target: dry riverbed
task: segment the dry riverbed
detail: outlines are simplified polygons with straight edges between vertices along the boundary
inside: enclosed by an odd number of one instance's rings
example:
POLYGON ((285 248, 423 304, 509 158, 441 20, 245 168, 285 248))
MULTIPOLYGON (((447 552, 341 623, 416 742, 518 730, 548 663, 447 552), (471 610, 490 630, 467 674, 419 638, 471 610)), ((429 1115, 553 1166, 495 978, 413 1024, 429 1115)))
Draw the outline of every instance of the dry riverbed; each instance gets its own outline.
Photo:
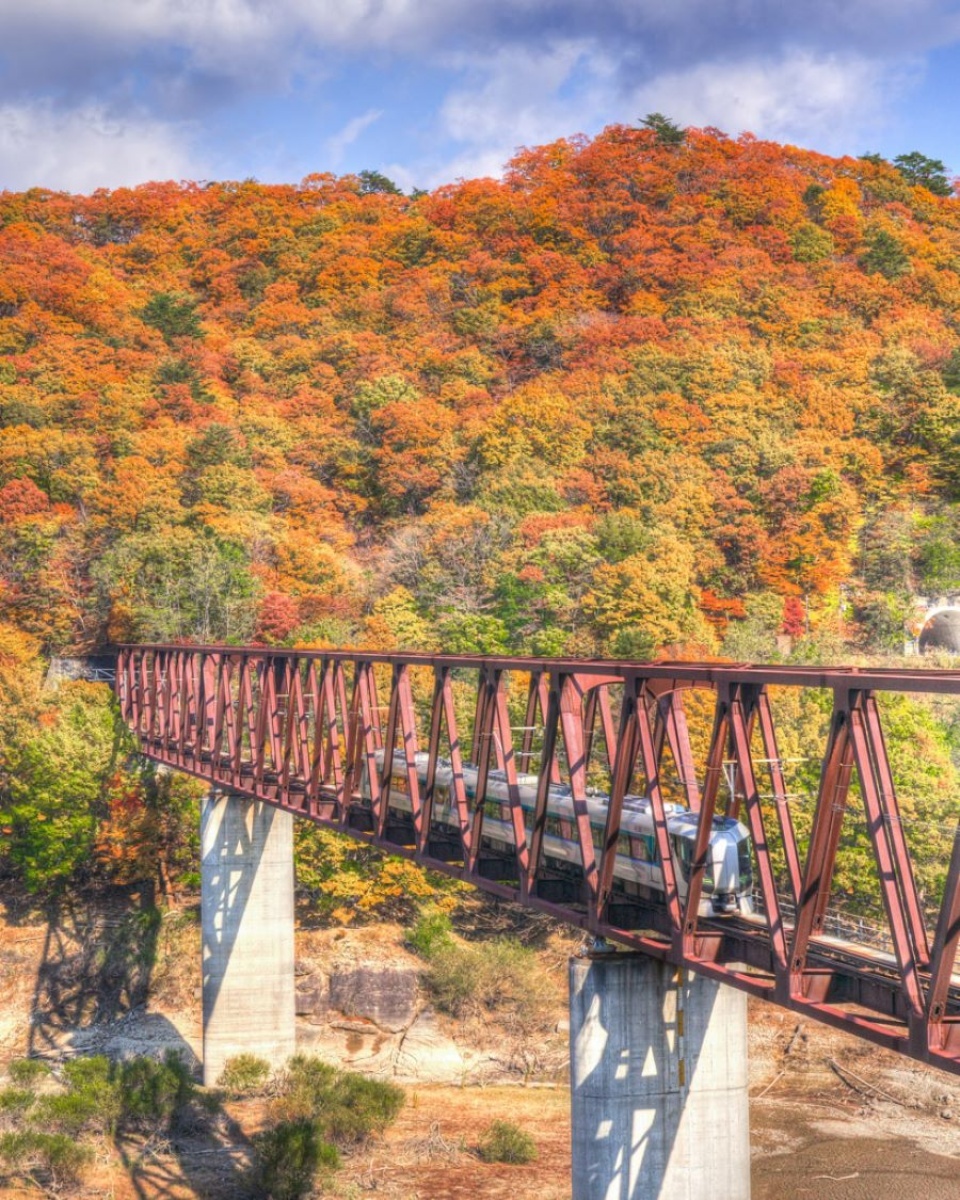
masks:
MULTIPOLYGON (((960 1195, 960 1079, 910 1062, 768 1006, 751 1001, 750 1076, 754 1200, 872 1200, 887 1195, 902 1200, 945 1200, 960 1195)), ((189 920, 164 922, 150 979, 112 978, 110 961, 80 950, 118 926, 116 913, 53 930, 36 916, 9 914, 0 923, 0 1066, 29 1050, 50 1057, 69 1049, 156 1053, 168 1044, 188 1056, 198 1050, 199 1012, 196 929, 189 920)), ((384 1138, 348 1156, 328 1195, 354 1200, 373 1194, 388 1200, 561 1200, 569 1196, 569 1096, 561 1082, 522 1084, 517 1076, 479 1086, 406 1085, 407 1105, 384 1138), (528 1167, 481 1163, 473 1151, 485 1128, 495 1119, 508 1119, 532 1134, 540 1157, 528 1167)), ((244 1196, 250 1137, 262 1121, 262 1101, 229 1102, 213 1130, 150 1144, 103 1145, 83 1194, 105 1200, 221 1200, 244 1196)), ((364 937, 375 937, 379 962, 389 961, 390 933, 382 928, 373 935, 334 934, 340 944, 357 936, 357 955, 370 955, 364 937)), ((301 940, 309 952, 322 957, 324 935, 304 933, 301 940)), ((556 969, 557 947, 552 948, 549 969, 556 969)))

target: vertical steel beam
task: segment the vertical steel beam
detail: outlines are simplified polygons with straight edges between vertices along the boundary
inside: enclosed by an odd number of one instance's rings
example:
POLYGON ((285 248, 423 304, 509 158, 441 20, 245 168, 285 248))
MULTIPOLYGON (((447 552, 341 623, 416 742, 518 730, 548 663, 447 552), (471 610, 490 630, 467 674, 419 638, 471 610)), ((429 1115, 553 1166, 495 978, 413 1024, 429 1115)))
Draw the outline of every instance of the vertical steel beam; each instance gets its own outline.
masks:
POLYGON ((700 807, 700 793, 695 762, 683 699, 683 690, 675 685, 666 698, 666 710, 664 714, 666 736, 669 744, 686 798, 687 806, 691 812, 698 812, 700 807))
POLYGON ((914 876, 911 858, 904 834, 904 827, 887 751, 875 693, 867 691, 862 694, 865 733, 876 778, 879 803, 882 811, 904 912, 904 916, 918 964, 922 968, 928 967, 930 962, 929 944, 923 912, 914 876))
MULTIPOLYGON (((671 846, 667 817, 660 780, 663 748, 663 741, 657 746, 651 730, 650 719, 642 697, 649 692, 645 687, 644 692, 637 692, 638 700, 635 716, 636 728, 639 736, 640 756, 645 778, 646 792, 651 804, 657 860, 660 869, 671 933, 671 942, 675 953, 682 952, 684 944, 684 915, 682 911, 676 869, 671 846)), ((659 709, 659 704, 655 702, 649 707, 659 709)))
POLYGON ((598 920, 604 920, 612 893, 614 872, 620 832, 624 798, 630 785, 639 748, 639 738, 637 726, 639 707, 639 681, 633 677, 623 690, 619 733, 615 740, 614 764, 612 770, 611 788, 605 825, 598 877, 596 908, 598 920))
POLYGON ((790 897, 795 908, 799 900, 802 872, 796 835, 788 803, 787 787, 777 741, 776 732, 767 688, 763 686, 757 691, 756 708, 772 788, 774 804, 780 832, 790 890, 790 897))
POLYGON ((414 703, 411 688, 409 667, 405 664, 398 664, 395 669, 394 688, 397 698, 397 707, 408 792, 414 829, 414 843, 419 845, 428 827, 424 823, 419 776, 416 764, 418 746, 414 703))
POLYGON ((593 833, 587 804, 586 755, 583 706, 584 688, 582 679, 575 673, 564 673, 560 693, 560 729, 566 753, 576 828, 580 847, 582 868, 588 908, 593 925, 597 922, 597 905, 599 886, 593 833))
POLYGON ((472 830, 468 799, 466 792, 461 742, 459 734, 450 671, 446 670, 443 678, 441 695, 444 721, 447 729, 451 766, 451 785, 461 841, 463 863, 473 862, 471 846, 472 830))
POLYGON ((496 696, 501 686, 502 670, 482 668, 480 673, 475 721, 472 742, 473 761, 477 769, 476 791, 472 813, 468 873, 472 875, 477 872, 482 841, 486 799, 496 727, 496 696))
POLYGON ((928 1041, 930 1048, 938 1050, 943 1046, 944 1021, 951 978, 956 964, 957 950, 960 939, 960 823, 955 831, 946 883, 933 943, 930 984, 927 1003, 928 1041))
POLYGON ((849 734, 850 691, 845 688, 836 688, 834 696, 834 706, 826 755, 824 759, 818 796, 810 837, 806 864, 802 880, 793 941, 790 952, 790 995, 802 996, 805 988, 804 974, 811 938, 821 933, 830 893, 843 820, 845 814, 853 762, 853 752, 849 734))
POLYGON ((542 860, 550 791, 551 787, 560 784, 556 750, 560 712, 560 695, 561 681, 551 674, 548 682, 538 679, 538 692, 544 723, 544 735, 531 835, 531 842, 526 881, 524 887, 526 895, 535 894, 542 860), (542 689, 546 687, 546 696, 542 689))
POLYGON ((500 748, 500 769, 504 772, 510 813, 510 822, 513 832, 517 874, 522 895, 528 875, 529 851, 527 840, 525 819, 522 807, 506 692, 502 680, 495 694, 495 708, 497 741, 500 748))
POLYGON ((722 773, 724 756, 729 734, 729 703, 727 698, 718 695, 715 709, 714 728, 707 760, 703 792, 700 798, 698 820, 683 916, 683 947, 685 956, 692 959, 699 957, 697 938, 700 905, 710 837, 722 773))
POLYGON ((750 746, 750 721, 747 712, 755 706, 755 698, 741 685, 731 685, 724 682, 719 689, 728 707, 730 735, 733 746, 736 769, 743 789, 747 820, 751 833, 773 953, 775 973, 785 978, 787 970, 787 948, 770 849, 767 839, 750 746))
POLYGON ((882 798, 866 726, 865 697, 859 690, 851 695, 850 733, 870 839, 873 847, 882 898, 910 1013, 916 1017, 924 1011, 924 1002, 912 932, 901 889, 902 881, 898 879, 897 865, 892 848, 887 813, 890 797, 882 798))

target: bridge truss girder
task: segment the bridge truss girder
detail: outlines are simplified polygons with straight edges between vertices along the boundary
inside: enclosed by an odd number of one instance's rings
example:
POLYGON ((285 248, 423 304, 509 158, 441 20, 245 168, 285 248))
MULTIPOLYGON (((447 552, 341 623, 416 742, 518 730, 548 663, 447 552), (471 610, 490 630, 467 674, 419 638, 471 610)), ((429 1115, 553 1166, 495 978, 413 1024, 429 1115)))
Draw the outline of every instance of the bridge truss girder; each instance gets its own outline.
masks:
POLYGON ((952 982, 960 930, 960 838, 955 834, 944 894, 934 919, 921 902, 884 737, 878 696, 891 692, 960 696, 960 674, 947 672, 620 662, 158 645, 121 647, 116 682, 121 711, 145 756, 221 788, 263 801, 645 953, 675 963, 917 1059, 960 1074, 960 988, 952 982), (881 955, 828 936, 825 924, 852 784, 862 803, 882 898, 889 952, 881 955), (832 713, 820 764, 818 796, 804 852, 792 821, 770 689, 816 688, 832 695, 832 713), (737 816, 750 830, 760 895, 759 919, 705 918, 700 915, 708 842, 716 815, 737 816), (663 901, 627 907, 614 888, 614 867, 626 797, 636 782, 650 801, 663 901), (564 775, 575 811, 570 835, 579 845, 583 876, 576 898, 559 898, 543 855, 550 787, 564 775), (484 797, 491 769, 504 773, 513 831, 511 853, 492 862, 484 850, 484 806, 467 796, 464 763, 477 769, 476 797, 484 797), (663 781, 668 751, 687 808, 699 817, 685 897, 670 844, 663 781), (438 857, 432 817, 440 756, 450 765, 455 831, 438 857), (712 697, 712 732, 705 752, 695 753, 683 697, 695 693, 712 697), (610 781, 605 830, 596 840, 588 816, 589 774, 596 768, 610 781), (390 805, 394 755, 402 764, 411 820, 399 829, 390 805), (536 759, 541 767, 530 824, 521 807, 519 778, 536 759), (774 819, 761 801, 759 775, 769 777, 774 819), (518 686, 524 691, 522 737, 512 723, 519 708, 518 686), (422 784, 415 756, 423 747, 429 757, 422 784), (465 693, 471 694, 472 721, 463 719, 465 693))

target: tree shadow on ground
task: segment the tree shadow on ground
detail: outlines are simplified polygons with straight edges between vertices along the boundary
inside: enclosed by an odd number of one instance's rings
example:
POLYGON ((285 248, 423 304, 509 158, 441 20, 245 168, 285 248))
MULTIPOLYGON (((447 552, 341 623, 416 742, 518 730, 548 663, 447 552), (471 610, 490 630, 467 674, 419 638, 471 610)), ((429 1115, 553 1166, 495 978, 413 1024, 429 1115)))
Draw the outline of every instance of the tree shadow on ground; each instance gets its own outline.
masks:
MULTIPOLYGON (((162 918, 152 885, 146 884, 64 895, 45 904, 46 931, 34 985, 27 1055, 53 1062, 78 1055, 102 1055, 115 1059, 145 1056, 159 1058, 172 1050, 198 1078, 201 1065, 194 1051, 167 1016, 146 1011, 157 958, 162 918)), ((242 1130, 211 1095, 200 1093, 171 1131, 146 1137, 123 1129, 113 1139, 121 1165, 138 1200, 183 1200, 188 1197, 217 1200, 250 1196, 251 1147, 242 1130)))
POLYGON ((182 1200, 186 1197, 196 1197, 200 1200, 241 1200, 255 1196, 251 1181, 252 1152, 250 1144, 240 1126, 217 1105, 194 1101, 187 1114, 180 1117, 171 1131, 148 1136, 120 1130, 113 1142, 137 1200, 182 1200))
POLYGON ((153 886, 144 884, 137 888, 116 888, 93 896, 71 893, 51 900, 45 907, 47 926, 42 956, 35 983, 28 1047, 29 1055, 44 1057, 71 1049, 74 1032, 109 1026, 146 1004, 157 951, 161 914, 156 906, 153 886))

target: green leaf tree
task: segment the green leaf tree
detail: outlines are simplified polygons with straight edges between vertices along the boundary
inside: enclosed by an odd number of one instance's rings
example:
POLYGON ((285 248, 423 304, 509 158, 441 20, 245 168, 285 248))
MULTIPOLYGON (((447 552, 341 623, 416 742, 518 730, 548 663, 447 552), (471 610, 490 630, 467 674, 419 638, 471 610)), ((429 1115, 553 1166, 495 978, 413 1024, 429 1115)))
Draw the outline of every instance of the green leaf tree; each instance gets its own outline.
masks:
POLYGON ((360 187, 361 194, 376 194, 403 195, 402 191, 394 182, 381 172, 374 170, 364 170, 359 173, 360 187))
POLYGON ((16 872, 31 892, 46 892, 64 885, 91 866, 98 823, 105 809, 108 783, 119 763, 131 749, 131 740, 119 718, 114 698, 106 686, 83 682, 64 683, 52 699, 40 690, 12 695, 8 686, 4 700, 15 707, 4 714, 4 727, 0 732, 0 774, 3 784, 0 802, 0 821, 7 831, 7 855, 16 872))
POLYGON ((658 111, 646 115, 641 122, 641 126, 653 132, 659 144, 668 147, 676 147, 681 145, 685 142, 687 134, 685 129, 658 111))
POLYGON ((866 274, 879 274, 893 282, 911 271, 911 262, 908 254, 898 239, 887 230, 877 229, 867 236, 867 248, 860 258, 860 263, 866 274))
POLYGON ((202 332, 199 317, 196 311, 196 301, 187 294, 162 292, 154 295, 141 311, 141 316, 144 322, 160 331, 168 343, 172 343, 175 338, 199 338, 202 332))
POLYGON ((953 189, 946 175, 944 163, 940 160, 927 157, 917 150, 894 157, 894 164, 907 181, 915 186, 923 186, 937 196, 947 197, 953 194, 953 189))
POLYGON ((117 542, 95 568, 110 637, 116 640, 184 640, 237 642, 252 635, 258 589, 243 552, 238 546, 182 528, 133 534, 117 542))

